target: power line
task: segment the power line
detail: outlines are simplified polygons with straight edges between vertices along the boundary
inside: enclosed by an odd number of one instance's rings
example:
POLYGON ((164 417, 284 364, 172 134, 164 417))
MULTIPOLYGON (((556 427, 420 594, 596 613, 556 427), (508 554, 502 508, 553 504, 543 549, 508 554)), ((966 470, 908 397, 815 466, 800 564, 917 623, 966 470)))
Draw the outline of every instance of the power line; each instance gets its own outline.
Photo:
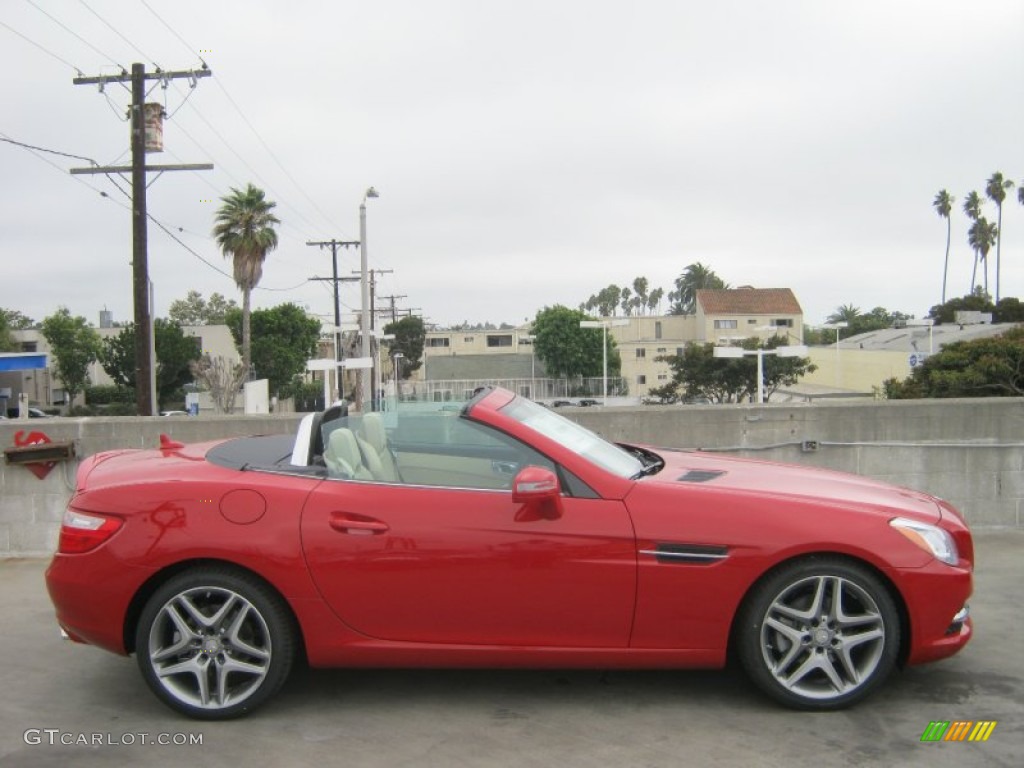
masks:
POLYGON ((74 37, 94 51, 109 61, 121 68, 122 72, 127 72, 126 68, 112 57, 102 51, 80 35, 68 27, 58 19, 40 7, 32 0, 26 0, 26 2, 74 37))
POLYGON ((28 149, 86 161, 96 166, 100 165, 96 161, 91 158, 32 145, 11 139, 4 134, 0 134, 0 141, 2 141, 28 149))
POLYGON ((42 51, 53 58, 75 70, 80 76, 82 73, 81 69, 70 63, 70 62, 14 29, 0 19, 0 26, 4 27, 14 34, 42 51))
MULTIPOLYGON (((169 31, 189 50, 189 52, 198 55, 197 49, 187 43, 181 35, 164 20, 145 0, 141 0, 142 5, 169 31)), ((205 67, 205 62, 200 55, 200 60, 205 67)))
POLYGON ((114 27, 104 18, 94 10, 83 0, 78 1, 91 13, 119 37, 144 58, 148 60, 152 63, 159 69, 159 65, 149 56, 144 52, 129 39, 114 27))
MULTIPOLYGON (((67 171, 40 153, 45 152, 82 159, 95 164, 94 160, 81 156, 73 155, 30 145, 12 140, 4 134, 0 132, 0 140, 25 148, 35 157, 51 166, 67 178, 67 171)), ((78 176, 69 176, 74 180, 120 207, 130 211, 131 207, 112 198, 104 191, 94 187, 78 176)))
POLYGON ((332 227, 338 229, 337 225, 304 190, 280 160, 231 96, 222 82, 218 78, 215 83, 223 92, 225 96, 270 156, 299 192, 332 227))
MULTIPOLYGON (((299 210, 292 205, 284 198, 274 192, 270 185, 232 146, 219 131, 194 104, 189 102, 188 106, 220 141, 242 164, 264 188, 268 192, 279 201, 282 206, 287 208, 291 211, 314 231, 323 231, 310 220, 299 210)), ((243 186, 240 182, 238 186, 243 186)))
MULTIPOLYGON (((276 155, 229 92, 221 80, 217 77, 216 83, 230 103, 270 156, 299 192, 313 207, 333 228, 338 229, 336 223, 326 214, 297 181, 276 155)), ((187 49, 192 53, 197 53, 197 49, 186 41, 183 36, 153 9, 145 0, 141 0, 143 6, 187 49)), ((289 204, 280 196, 275 194, 283 203, 287 207, 299 215, 301 219, 315 230, 319 229, 299 211, 289 204)), ((273 193, 268 184, 240 156, 235 153, 269 192, 273 193)), ((234 151, 218 132, 207 122, 209 126, 225 145, 234 151)), ((193 107, 199 116, 205 121, 201 113, 193 107)), ((200 60, 205 68, 205 62, 200 55, 200 60)), ((184 101, 175 111, 184 105, 184 101)))

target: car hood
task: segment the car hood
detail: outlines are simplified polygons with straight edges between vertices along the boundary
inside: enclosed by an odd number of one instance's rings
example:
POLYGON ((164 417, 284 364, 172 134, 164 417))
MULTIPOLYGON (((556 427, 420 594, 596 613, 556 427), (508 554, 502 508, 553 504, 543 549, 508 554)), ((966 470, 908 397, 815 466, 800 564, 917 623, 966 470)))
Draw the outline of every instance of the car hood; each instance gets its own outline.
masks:
POLYGON ((783 498, 787 497, 807 499, 849 507, 869 508, 890 513, 896 512, 937 524, 942 515, 936 499, 927 494, 843 472, 710 454, 651 448, 665 460, 665 467, 655 475, 645 478, 640 482, 664 485, 698 485, 709 490, 713 489, 783 498))

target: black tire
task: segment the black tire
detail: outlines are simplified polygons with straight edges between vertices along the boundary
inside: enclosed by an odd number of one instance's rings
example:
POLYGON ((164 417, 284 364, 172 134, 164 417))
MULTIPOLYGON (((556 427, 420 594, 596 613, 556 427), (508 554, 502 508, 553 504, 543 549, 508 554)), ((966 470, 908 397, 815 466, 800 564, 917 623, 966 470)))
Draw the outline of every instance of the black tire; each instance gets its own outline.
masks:
POLYGON ((877 576, 866 567, 842 558, 823 557, 794 561, 765 576, 751 591, 740 612, 735 639, 738 658, 753 683, 776 701, 795 709, 823 711, 843 709, 866 697, 886 679, 896 662, 900 645, 901 628, 898 610, 889 591, 877 576))
POLYGON ((243 716, 256 709, 277 692, 288 677, 296 657, 297 636, 292 617, 280 596, 253 575, 228 568, 212 566, 186 571, 172 578, 155 591, 143 610, 136 628, 135 646, 138 665, 149 687, 165 705, 190 717, 203 720, 223 720, 243 716))

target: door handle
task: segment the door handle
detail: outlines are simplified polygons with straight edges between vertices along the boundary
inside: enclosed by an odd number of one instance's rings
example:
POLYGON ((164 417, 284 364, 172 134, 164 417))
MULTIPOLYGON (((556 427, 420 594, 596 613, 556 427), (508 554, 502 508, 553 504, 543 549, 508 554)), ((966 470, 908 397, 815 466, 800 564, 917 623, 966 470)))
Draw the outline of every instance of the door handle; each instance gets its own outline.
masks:
POLYGON ((366 517, 343 513, 332 513, 329 523, 330 527, 339 532, 354 535, 378 535, 389 531, 389 526, 381 521, 366 517))

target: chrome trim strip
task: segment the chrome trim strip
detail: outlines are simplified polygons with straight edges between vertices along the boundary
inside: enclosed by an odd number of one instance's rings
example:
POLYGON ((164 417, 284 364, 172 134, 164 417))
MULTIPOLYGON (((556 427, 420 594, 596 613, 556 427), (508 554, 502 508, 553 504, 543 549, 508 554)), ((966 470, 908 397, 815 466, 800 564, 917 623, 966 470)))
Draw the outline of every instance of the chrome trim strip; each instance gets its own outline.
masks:
POLYGON ((664 557, 686 559, 696 559, 719 560, 727 558, 728 554, 705 553, 693 552, 681 552, 650 550, 640 550, 639 554, 653 555, 660 558, 664 557))

